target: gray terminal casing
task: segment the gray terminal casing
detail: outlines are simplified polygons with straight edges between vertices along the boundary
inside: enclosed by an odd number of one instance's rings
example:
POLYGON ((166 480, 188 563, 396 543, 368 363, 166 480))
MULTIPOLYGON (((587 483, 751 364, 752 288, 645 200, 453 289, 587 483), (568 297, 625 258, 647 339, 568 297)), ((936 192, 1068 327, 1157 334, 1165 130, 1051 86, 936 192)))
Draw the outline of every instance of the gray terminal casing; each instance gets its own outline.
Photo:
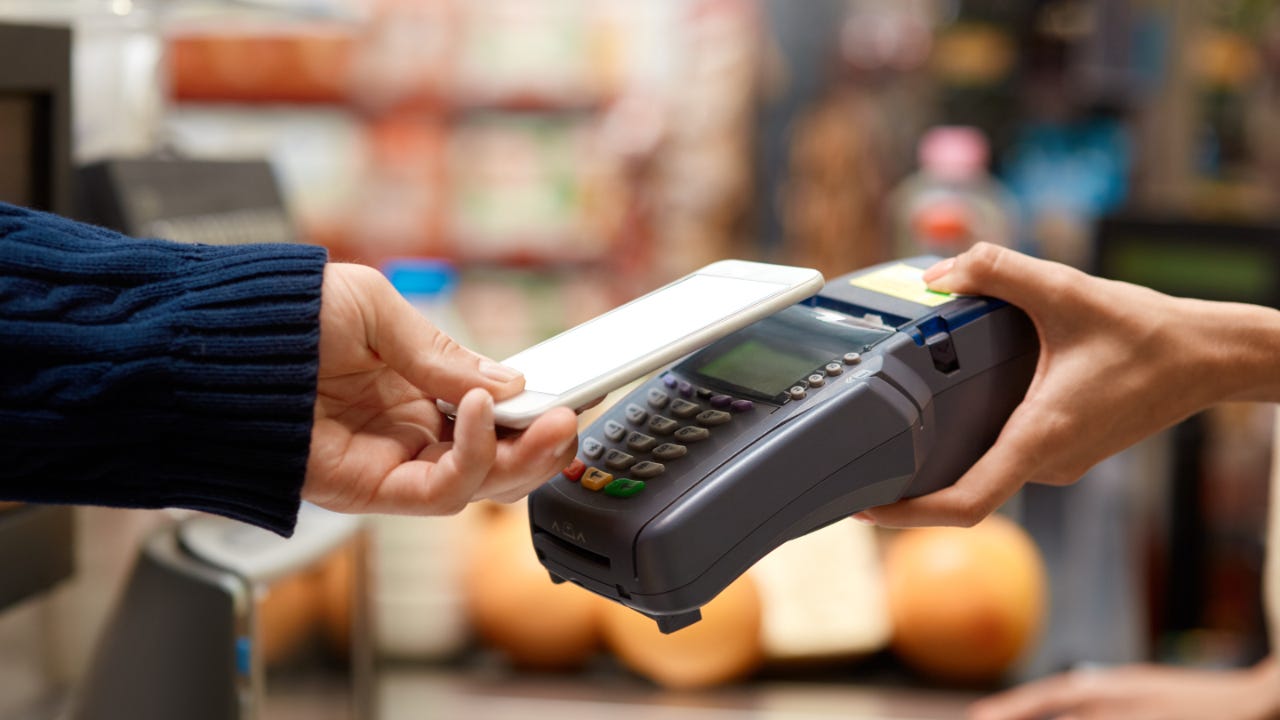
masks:
MULTIPOLYGON (((589 466, 604 468, 602 460, 581 455, 592 440, 642 460, 653 458, 626 447, 632 431, 669 442, 646 424, 655 416, 667 417, 676 399, 709 407, 711 397, 751 400, 701 442, 688 444, 686 456, 662 463, 666 470, 631 497, 613 497, 559 475, 530 495, 529 510, 533 543, 539 559, 558 583, 567 580, 651 616, 668 633, 700 619, 700 608, 775 547, 861 510, 938 490, 954 482, 989 448, 1030 384, 1039 351, 1035 327, 1021 310, 992 298, 962 296, 933 307, 850 284, 886 264, 836 278, 815 296, 729 336, 670 365, 622 399, 581 434, 579 457, 589 466), (795 378, 803 397, 758 392, 702 373, 718 355, 753 340, 815 359, 814 369, 795 378), (604 432, 611 422, 624 428, 628 435, 614 441, 604 432), (820 386, 806 383, 813 371, 824 376, 820 386), (664 407, 654 407, 650 396, 670 398, 664 407), (824 366, 839 362, 839 374, 826 375, 824 366), (635 421, 641 409, 648 420, 635 421)), ((902 262, 923 269, 937 259, 923 256, 902 262)), ((692 417, 679 420, 680 427, 699 424, 692 417)))

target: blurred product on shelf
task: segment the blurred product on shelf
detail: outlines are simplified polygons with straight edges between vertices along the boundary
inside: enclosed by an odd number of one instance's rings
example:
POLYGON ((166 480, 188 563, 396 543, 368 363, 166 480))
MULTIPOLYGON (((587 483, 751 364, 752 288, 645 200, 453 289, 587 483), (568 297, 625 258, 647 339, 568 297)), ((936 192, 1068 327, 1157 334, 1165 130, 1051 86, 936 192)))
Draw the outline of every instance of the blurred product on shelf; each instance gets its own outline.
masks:
POLYGON ((462 269, 457 308, 475 342, 475 349, 495 358, 506 358, 547 338, 599 315, 638 294, 628 296, 619 278, 605 265, 543 265, 534 272, 524 268, 471 264, 462 269))
POLYGON ((781 191, 789 262, 819 269, 829 278, 852 270, 888 260, 883 214, 886 182, 878 149, 882 135, 867 97, 853 89, 836 89, 801 117, 792 134, 788 176, 781 191))
POLYGON ((572 117, 486 115, 470 117, 455 127, 448 141, 449 200, 445 224, 448 241, 458 257, 470 260, 499 260, 531 262, 599 260, 608 249, 601 239, 585 232, 582 182, 578 174, 584 163, 586 125, 572 117))
POLYGON ((369 264, 377 264, 400 256, 444 256, 452 254, 443 232, 443 219, 447 209, 446 149, 450 132, 440 120, 412 115, 390 115, 364 119, 363 130, 369 160, 341 219, 340 239, 334 238, 331 246, 339 257, 369 264))
POLYGON ((1128 196, 1133 153, 1127 131, 1119 122, 1103 116, 1074 122, 1033 122, 1020 130, 1013 146, 1008 150, 1003 176, 1021 211, 1020 227, 1022 248, 1036 250, 1040 256, 1080 268, 1090 268, 1094 229, 1097 219, 1120 208, 1128 196))
POLYGON ((166 42, 167 71, 172 99, 178 102, 295 103, 341 103, 348 97, 352 71, 352 60, 357 40, 354 29, 348 25, 293 22, 288 24, 230 24, 170 30, 166 42))
POLYGON ((1184 653, 1188 661, 1207 665, 1221 662, 1245 666, 1267 655, 1267 619, 1263 605, 1266 548, 1261 544, 1268 531, 1268 495, 1273 491, 1263 479, 1268 478, 1275 453, 1268 448, 1275 420, 1275 406, 1250 403, 1230 403, 1211 408, 1201 416, 1205 424, 1203 457, 1199 465, 1202 488, 1194 501, 1203 523, 1197 550, 1203 564, 1202 586, 1213 590, 1204 594, 1196 632, 1162 638, 1168 649, 1184 653))
POLYGON ((902 531, 891 542, 885 557, 885 579, 894 632, 891 648, 907 664, 934 680, 955 683, 988 683, 1001 679, 1036 641, 1047 611, 1047 578, 1039 551, 1024 529, 1004 516, 993 515, 972 528, 919 528, 902 531))
POLYGON ((669 635, 663 634, 652 620, 627 607, 600 598, 605 643, 626 667, 666 688, 685 690, 709 687, 743 680, 759 668, 764 659, 760 633, 762 614, 759 592, 751 574, 743 575, 703 608, 700 622, 669 635))
POLYGON ((517 667, 538 670, 569 670, 581 668, 599 649, 601 637, 599 613, 605 601, 583 589, 569 584, 555 585, 536 558, 530 537, 526 507, 522 503, 509 507, 490 505, 474 539, 461 555, 466 555, 466 605, 472 624, 481 637, 517 667))
POLYGON ((457 29, 457 47, 451 91, 456 103, 464 107, 524 109, 592 108, 611 95, 620 73, 616 34, 595 3, 578 0, 491 0, 481 3, 461 3, 457 29))
POLYGON ((1015 38, 1005 29, 994 23, 986 22, 962 21, 943 26, 934 41, 932 60, 935 72, 945 83, 956 86, 988 86, 1002 82, 1012 74, 1017 66, 1018 54, 1015 38))
POLYGON ((448 0, 373 0, 369 4, 370 16, 357 32, 357 44, 351 63, 352 75, 348 98, 362 112, 373 116, 440 113, 450 101, 449 90, 457 47, 457 15, 471 4, 459 6, 448 0))
POLYGON ((980 240, 1010 247, 1015 241, 1013 204, 1008 192, 987 171, 989 148, 985 137, 975 128, 943 126, 930 129, 919 143, 919 171, 906 179, 894 190, 891 202, 893 216, 895 252, 902 257, 924 254, 951 256, 962 252, 980 240))
POLYGON ((445 259, 425 257, 404 257, 385 261, 382 266, 382 271, 397 291, 438 328, 463 345, 471 346, 470 333, 458 309, 456 302, 458 275, 455 264, 445 259))
POLYGON ((846 0, 848 9, 840 28, 839 49, 842 61, 862 71, 885 71, 906 72, 920 69, 929 61, 934 42, 935 15, 946 11, 928 0, 903 0, 889 4, 873 0, 846 0))
POLYGON ((656 159, 654 213, 656 224, 655 272, 659 285, 713 261, 727 257, 748 257, 751 251, 743 246, 741 225, 752 200, 752 140, 755 97, 761 47, 760 21, 753 4, 747 0, 698 0, 685 6, 681 42, 684 53, 679 82, 672 87, 668 104, 671 120, 656 159))
POLYGON ((892 634, 881 564, 879 539, 875 529, 848 519, 786 543, 757 563, 750 571, 761 596, 761 640, 766 661, 773 663, 811 663, 842 661, 868 656, 886 647, 892 634))

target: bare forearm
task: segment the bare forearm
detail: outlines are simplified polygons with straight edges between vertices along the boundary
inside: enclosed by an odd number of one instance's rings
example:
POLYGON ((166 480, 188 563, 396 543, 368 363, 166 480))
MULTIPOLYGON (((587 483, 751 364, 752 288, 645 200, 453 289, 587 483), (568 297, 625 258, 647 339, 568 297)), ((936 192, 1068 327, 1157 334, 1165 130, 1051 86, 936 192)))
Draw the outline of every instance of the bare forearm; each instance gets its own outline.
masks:
POLYGON ((1223 385, 1222 400, 1280 403, 1280 311, 1258 306, 1228 303, 1204 303, 1211 307, 1216 326, 1206 339, 1210 365, 1221 374, 1223 385))

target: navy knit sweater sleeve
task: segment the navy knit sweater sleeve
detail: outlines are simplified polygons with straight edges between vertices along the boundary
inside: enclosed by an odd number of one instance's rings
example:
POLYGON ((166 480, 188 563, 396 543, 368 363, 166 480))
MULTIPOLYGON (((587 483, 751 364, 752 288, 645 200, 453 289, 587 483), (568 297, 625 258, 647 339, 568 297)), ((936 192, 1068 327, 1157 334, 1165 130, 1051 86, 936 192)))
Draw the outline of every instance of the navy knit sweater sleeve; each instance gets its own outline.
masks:
POLYGON ((280 244, 208 246, 135 239, 51 215, 0 204, 0 493, 0 500, 140 507, 184 507, 231 516, 288 535, 294 526, 309 447, 318 369, 319 313, 325 250, 314 246, 280 244))

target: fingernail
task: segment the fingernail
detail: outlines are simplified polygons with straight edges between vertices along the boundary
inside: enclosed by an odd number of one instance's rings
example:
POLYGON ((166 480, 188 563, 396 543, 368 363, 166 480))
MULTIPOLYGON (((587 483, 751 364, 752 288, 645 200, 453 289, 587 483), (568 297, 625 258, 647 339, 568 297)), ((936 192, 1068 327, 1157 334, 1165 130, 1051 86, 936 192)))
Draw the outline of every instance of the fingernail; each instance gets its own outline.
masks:
POLYGON ((858 522, 867 525, 876 525, 875 520, 871 516, 864 512, 860 512, 853 515, 852 518, 858 522))
POLYGON ((492 396, 481 388, 477 388, 472 392, 479 392, 483 394, 480 410, 480 418, 486 430, 495 430, 494 411, 494 400, 492 396))
POLYGON ((567 441, 559 446, 554 453, 554 457, 559 457, 567 453, 575 441, 575 439, 570 439, 572 440, 567 441))
POLYGON ((484 359, 480 361, 479 370, 481 374, 490 379, 500 382, 509 382, 519 377, 522 374, 517 370, 488 359, 484 359))
POLYGON ((953 269, 956 262, 956 258, 949 258, 935 264, 924 272, 923 279, 926 284, 930 284, 949 273, 953 269))

